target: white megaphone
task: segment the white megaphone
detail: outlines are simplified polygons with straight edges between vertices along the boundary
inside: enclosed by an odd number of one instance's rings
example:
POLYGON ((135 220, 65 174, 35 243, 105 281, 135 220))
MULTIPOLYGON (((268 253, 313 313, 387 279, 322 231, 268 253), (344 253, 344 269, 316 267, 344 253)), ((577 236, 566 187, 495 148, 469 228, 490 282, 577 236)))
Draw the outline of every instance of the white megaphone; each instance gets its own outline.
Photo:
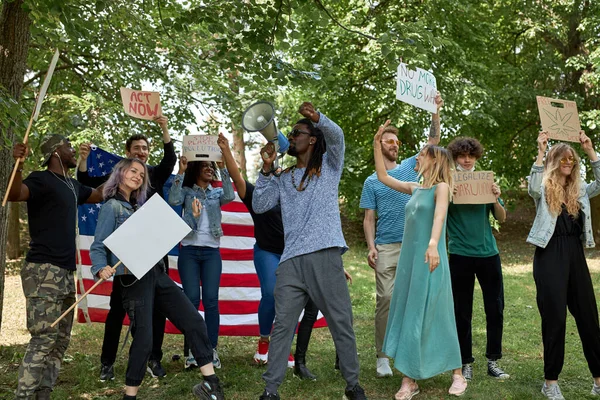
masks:
MULTIPOLYGON (((254 132, 258 131, 269 141, 274 143, 276 152, 279 153, 278 132, 274 118, 275 114, 274 106, 270 102, 264 101, 259 101, 248 107, 244 112, 242 118, 242 127, 249 132, 254 132)), ((272 167, 272 171, 277 171, 279 167, 278 159, 276 158, 272 167)))

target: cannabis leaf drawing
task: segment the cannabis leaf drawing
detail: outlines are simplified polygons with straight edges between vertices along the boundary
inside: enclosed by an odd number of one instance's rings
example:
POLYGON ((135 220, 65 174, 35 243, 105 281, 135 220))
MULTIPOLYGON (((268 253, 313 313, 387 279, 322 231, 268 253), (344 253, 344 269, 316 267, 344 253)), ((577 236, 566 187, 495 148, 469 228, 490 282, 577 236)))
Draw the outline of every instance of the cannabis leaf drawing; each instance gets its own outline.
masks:
POLYGON ((577 132, 577 129, 567 125, 568 121, 572 118, 573 112, 569 112, 562 116, 561 117, 560 109, 556 109, 554 115, 550 112, 544 108, 543 112, 544 111, 553 124, 547 128, 550 130, 555 131, 555 133, 567 135, 567 134, 577 132))

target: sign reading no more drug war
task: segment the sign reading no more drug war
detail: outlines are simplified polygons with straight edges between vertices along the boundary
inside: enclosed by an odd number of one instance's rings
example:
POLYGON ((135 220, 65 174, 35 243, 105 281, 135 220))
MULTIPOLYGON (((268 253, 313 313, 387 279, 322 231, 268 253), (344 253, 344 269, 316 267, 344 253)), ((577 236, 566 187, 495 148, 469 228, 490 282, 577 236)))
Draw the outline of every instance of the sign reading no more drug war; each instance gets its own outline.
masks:
POLYGON ((492 191, 492 186, 494 182, 494 173, 491 171, 475 171, 471 172, 465 171, 456 171, 454 177, 454 186, 455 190, 452 200, 454 204, 486 204, 496 202, 496 198, 492 191))
POLYGON ((217 144, 218 136, 214 135, 187 135, 183 137, 182 148, 182 152, 188 161, 222 161, 222 155, 221 150, 217 144))
POLYGON ((125 113, 133 117, 148 120, 152 120, 157 117, 162 115, 162 110, 160 102, 160 96, 159 92, 143 91, 135 90, 123 87, 121 87, 120 91, 125 113))
POLYGON ((536 96, 541 123, 542 131, 548 132, 548 137, 556 140, 574 142, 579 142, 579 133, 581 129, 576 102, 567 100, 554 99, 540 96, 536 96))
POLYGON ((405 63, 400 63, 397 70, 397 86, 396 97, 397 99, 432 113, 437 113, 437 107, 435 102, 435 98, 437 93, 437 85, 435 76, 431 73, 420 68, 416 68, 416 70, 410 70, 405 63))

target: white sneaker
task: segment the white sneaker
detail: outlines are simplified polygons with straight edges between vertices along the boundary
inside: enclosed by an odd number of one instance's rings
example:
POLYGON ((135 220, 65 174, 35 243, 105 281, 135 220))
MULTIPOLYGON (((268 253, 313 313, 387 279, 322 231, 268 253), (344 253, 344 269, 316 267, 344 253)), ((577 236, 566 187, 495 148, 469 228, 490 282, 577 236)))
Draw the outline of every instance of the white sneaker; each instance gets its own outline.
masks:
POLYGON ((377 377, 385 377, 392 376, 393 374, 389 364, 389 359, 384 357, 385 358, 377 358, 377 362, 376 364, 377 368, 376 373, 377 377))

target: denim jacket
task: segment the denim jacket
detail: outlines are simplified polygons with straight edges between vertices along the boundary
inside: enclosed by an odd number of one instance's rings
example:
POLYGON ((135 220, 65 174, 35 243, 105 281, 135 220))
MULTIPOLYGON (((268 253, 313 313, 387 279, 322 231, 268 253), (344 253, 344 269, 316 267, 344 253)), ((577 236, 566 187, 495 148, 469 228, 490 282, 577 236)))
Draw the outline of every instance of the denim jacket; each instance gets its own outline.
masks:
MULTIPOLYGON (((194 218, 192 212, 192 203, 195 196, 202 204, 202 212, 207 212, 211 234, 216 238, 223 236, 223 231, 221 225, 221 206, 234 200, 235 195, 230 177, 226 169, 221 169, 220 174, 222 178, 222 188, 214 188, 210 183, 205 191, 195 183, 193 188, 187 187, 182 187, 184 175, 182 174, 176 176, 170 190, 168 200, 169 204, 174 206, 183 204, 183 219, 195 232, 198 228, 199 218, 194 218)), ((192 231, 189 235, 193 235, 192 231)))
MULTIPOLYGON (((529 195, 534 199, 536 206, 536 216, 532 227, 527 239, 527 242, 539 247, 545 248, 554 233, 557 217, 552 215, 548 207, 545 195, 545 189, 542 182, 544 167, 533 164, 529 178, 528 191, 529 195)), ((595 246, 592 229, 590 199, 600 194, 600 159, 591 163, 592 168, 595 180, 589 184, 582 182, 579 197, 579 201, 584 219, 584 228, 582 236, 582 241, 586 247, 591 248, 595 246)))
MULTIPOLYGON (((134 210, 133 206, 128 202, 123 199, 111 198, 101 207, 97 222, 93 243, 90 247, 90 256, 92 264, 91 271, 94 277, 97 277, 97 273, 107 265, 114 266, 119 260, 108 248, 104 246, 103 241, 109 236, 129 218, 133 214, 134 210)), ((117 268, 115 275, 122 275, 126 273, 124 264, 120 264, 117 268)))

